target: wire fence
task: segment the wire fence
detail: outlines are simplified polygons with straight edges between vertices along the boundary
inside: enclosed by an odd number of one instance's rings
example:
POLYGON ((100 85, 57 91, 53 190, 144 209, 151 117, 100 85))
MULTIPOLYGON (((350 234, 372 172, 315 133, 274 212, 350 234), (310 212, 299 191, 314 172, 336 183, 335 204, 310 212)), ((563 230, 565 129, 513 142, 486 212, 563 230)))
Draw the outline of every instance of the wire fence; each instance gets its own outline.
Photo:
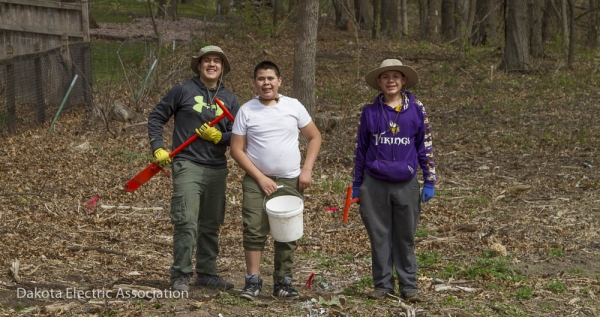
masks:
POLYGON ((76 106, 92 106, 92 82, 91 49, 89 42, 71 44, 44 51, 31 54, 22 55, 0 60, 0 134, 15 133, 51 121, 62 104, 64 110, 70 109, 76 106), (77 81, 69 92, 69 87, 77 74, 77 81))

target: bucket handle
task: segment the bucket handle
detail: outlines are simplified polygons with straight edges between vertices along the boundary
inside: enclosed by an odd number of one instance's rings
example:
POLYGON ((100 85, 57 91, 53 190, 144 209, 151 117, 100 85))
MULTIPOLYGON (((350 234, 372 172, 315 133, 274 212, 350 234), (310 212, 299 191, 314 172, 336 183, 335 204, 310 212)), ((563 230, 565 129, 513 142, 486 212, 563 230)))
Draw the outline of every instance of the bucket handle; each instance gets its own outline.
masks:
MULTIPOLYGON (((280 189, 285 187, 285 188, 290 190, 297 196, 302 200, 304 200, 302 194, 294 188, 287 186, 282 185, 278 185, 277 188, 280 189)), ((263 201, 262 206, 263 211, 266 211, 266 198, 270 196, 271 195, 266 195, 263 197, 263 201)))

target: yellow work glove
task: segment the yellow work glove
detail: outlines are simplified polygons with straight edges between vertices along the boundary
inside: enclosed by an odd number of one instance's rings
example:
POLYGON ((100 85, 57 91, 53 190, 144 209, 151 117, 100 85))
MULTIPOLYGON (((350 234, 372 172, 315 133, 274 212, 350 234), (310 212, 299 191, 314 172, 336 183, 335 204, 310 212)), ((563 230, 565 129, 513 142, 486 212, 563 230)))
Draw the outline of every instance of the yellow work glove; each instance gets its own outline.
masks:
POLYGON ((195 129, 195 130, 199 137, 200 137, 206 140, 214 142, 216 145, 220 141, 222 137, 222 133, 218 130, 216 128, 212 127, 207 123, 205 123, 199 128, 195 129))
POLYGON ((160 167, 164 167, 170 164, 172 160, 170 156, 169 157, 169 152, 167 151, 163 148, 159 148, 153 153, 155 161, 160 167))

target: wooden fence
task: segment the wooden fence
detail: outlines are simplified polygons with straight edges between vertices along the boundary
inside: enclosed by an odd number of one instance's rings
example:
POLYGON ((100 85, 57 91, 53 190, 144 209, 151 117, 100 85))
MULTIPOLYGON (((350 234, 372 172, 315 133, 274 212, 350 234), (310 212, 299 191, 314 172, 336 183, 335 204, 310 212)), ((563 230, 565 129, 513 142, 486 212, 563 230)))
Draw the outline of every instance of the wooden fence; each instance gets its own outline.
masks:
POLYGON ((47 122, 56 111, 61 103, 67 108, 74 105, 92 105, 91 66, 91 49, 89 39, 88 0, 82 0, 76 3, 68 3, 39 0, 0 0, 0 134, 6 131, 15 132, 31 127, 34 123, 41 124, 47 122), (68 99, 63 100, 75 75, 79 78, 68 99))
POLYGON ((28 54, 52 49, 69 43, 82 42, 89 42, 89 27, 88 0, 83 0, 77 3, 54 2, 38 0, 0 0, 0 59, 9 58, 13 56, 28 54))

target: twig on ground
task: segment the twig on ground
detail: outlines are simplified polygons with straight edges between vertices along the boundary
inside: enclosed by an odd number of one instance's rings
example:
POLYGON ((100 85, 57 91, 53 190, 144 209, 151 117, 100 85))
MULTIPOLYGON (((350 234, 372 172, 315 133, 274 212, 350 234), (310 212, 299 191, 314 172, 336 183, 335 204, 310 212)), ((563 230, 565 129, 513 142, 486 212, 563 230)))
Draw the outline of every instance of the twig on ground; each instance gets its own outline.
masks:
POLYGON ((111 250, 108 250, 97 247, 85 247, 74 246, 66 248, 71 251, 96 251, 102 253, 114 254, 119 255, 128 256, 128 254, 123 252, 111 250))

